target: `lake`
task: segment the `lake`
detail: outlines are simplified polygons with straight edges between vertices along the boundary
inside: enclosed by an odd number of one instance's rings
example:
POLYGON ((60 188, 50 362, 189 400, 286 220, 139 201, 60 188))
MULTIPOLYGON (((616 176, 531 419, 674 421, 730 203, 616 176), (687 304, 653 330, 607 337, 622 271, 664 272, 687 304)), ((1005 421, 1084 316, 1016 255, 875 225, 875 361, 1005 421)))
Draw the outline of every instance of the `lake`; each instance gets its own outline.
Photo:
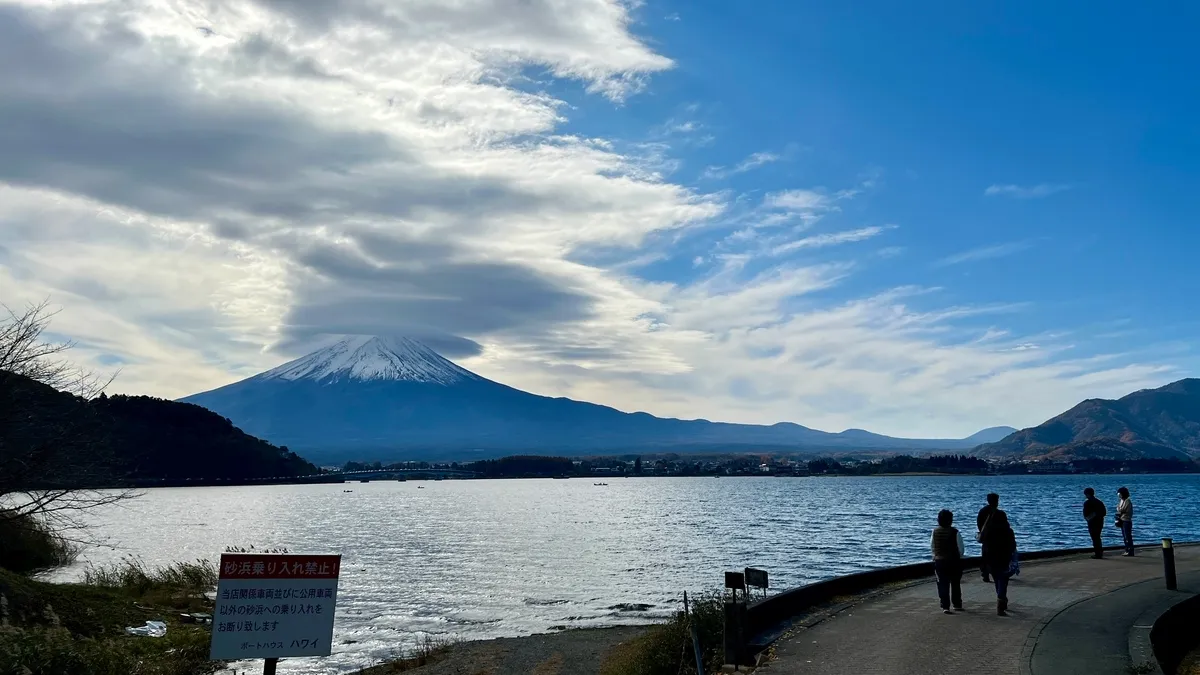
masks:
MULTIPOLYGON (((131 555, 152 564, 200 558, 217 559, 226 546, 285 547, 291 551, 343 554, 333 655, 325 660, 298 659, 281 662, 281 673, 342 673, 388 656, 396 645, 413 642, 420 633, 463 639, 515 636, 556 629, 644 623, 677 611, 683 593, 719 589, 723 571, 753 566, 769 570, 773 591, 856 571, 928 559, 928 536, 940 508, 952 509, 974 555, 973 518, 990 490, 1001 494, 1023 550, 1089 546, 1080 513, 1083 488, 1091 485, 1114 513, 1117 486, 1129 486, 1136 508, 1137 540, 1200 540, 1200 475, 1138 476, 607 478, 597 487, 591 479, 386 482, 291 486, 150 489, 137 499, 93 515, 101 545, 90 549, 64 576, 77 576, 86 562, 109 563, 131 555)), ((1117 529, 1106 526, 1108 544, 1120 543, 1117 529)))

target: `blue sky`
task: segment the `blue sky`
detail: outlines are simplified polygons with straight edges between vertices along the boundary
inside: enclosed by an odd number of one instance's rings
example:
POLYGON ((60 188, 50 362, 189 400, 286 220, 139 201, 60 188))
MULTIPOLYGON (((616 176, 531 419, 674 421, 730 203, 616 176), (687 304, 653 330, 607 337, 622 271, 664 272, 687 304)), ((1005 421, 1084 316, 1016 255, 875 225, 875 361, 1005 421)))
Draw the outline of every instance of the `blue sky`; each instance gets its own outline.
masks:
POLYGON ((179 397, 253 375, 344 334, 405 335, 421 339, 473 371, 526 390, 665 415, 766 423, 789 420, 832 431, 853 427, 907 436, 964 436, 988 425, 1034 425, 1088 397, 1112 397, 1200 372, 1191 337, 1200 325, 1193 301, 1200 289, 1191 258, 1200 247, 1198 50, 1189 39, 1200 9, 1185 6, 1007 3, 630 2, 625 0, 411 0, 382 4, 367 0, 104 0, 84 6, 0 0, 0 62, 19 64, 0 73, 0 299, 11 305, 49 297, 61 310, 53 330, 78 342, 77 359, 105 373, 120 364, 115 390, 179 397))
MULTIPOLYGON (((820 223, 828 232, 885 223, 899 226, 860 248, 903 247, 901 254, 863 266, 852 281, 830 292, 844 297, 907 283, 941 287, 946 298, 975 303, 1030 303, 1008 321, 1027 333, 1079 326, 1082 349, 1137 349, 1158 341, 1187 340, 1199 325, 1194 299, 1200 291, 1200 275, 1193 271, 1195 251, 1200 250, 1200 123, 1200 82, 1194 77, 1200 58, 1188 29, 1200 18, 1196 7, 1137 6, 1126 3, 936 3, 919 8, 904 3, 722 2, 648 2, 640 11, 640 32, 678 67, 655 77, 649 91, 616 109, 579 98, 567 128, 580 134, 655 139, 664 127, 694 126, 694 131, 668 133, 672 154, 682 163, 673 176, 700 189, 722 188, 763 194, 801 184, 851 190, 868 178, 875 184, 854 203, 820 223), (758 151, 781 159, 723 179, 705 178, 708 166, 734 167, 758 151), (1085 345, 1127 322, 1137 330, 1108 344, 1085 345)), ((698 273, 685 258, 645 268, 648 277, 676 279, 698 273)))

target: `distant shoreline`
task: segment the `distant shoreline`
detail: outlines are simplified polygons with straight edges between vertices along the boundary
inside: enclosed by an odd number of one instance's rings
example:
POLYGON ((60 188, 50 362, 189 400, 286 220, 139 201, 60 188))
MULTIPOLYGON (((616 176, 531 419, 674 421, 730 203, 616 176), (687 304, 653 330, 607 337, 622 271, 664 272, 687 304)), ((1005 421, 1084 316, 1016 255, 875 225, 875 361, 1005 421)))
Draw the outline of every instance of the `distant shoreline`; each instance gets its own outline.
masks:
MULTIPOLYGON (((490 480, 571 480, 578 482, 598 481, 613 479, 637 479, 718 478, 733 479, 746 478, 769 479, 808 478, 830 479, 843 478, 965 477, 1046 476, 1106 476, 1154 475, 1167 476, 1197 475, 1193 472, 1115 471, 1111 472, 1064 472, 918 472, 855 474, 849 473, 834 473, 803 475, 775 474, 741 474, 733 475, 715 474, 693 475, 607 475, 562 477, 558 476, 500 476, 438 479, 430 478, 407 478, 403 480, 384 478, 370 478, 365 483, 417 482, 422 483, 449 481, 464 482, 490 480)), ((280 485, 345 485, 364 484, 361 480, 353 478, 341 479, 332 478, 308 480, 291 478, 287 479, 212 481, 140 481, 124 484, 66 489, 144 489, 198 487, 234 487, 280 485)))

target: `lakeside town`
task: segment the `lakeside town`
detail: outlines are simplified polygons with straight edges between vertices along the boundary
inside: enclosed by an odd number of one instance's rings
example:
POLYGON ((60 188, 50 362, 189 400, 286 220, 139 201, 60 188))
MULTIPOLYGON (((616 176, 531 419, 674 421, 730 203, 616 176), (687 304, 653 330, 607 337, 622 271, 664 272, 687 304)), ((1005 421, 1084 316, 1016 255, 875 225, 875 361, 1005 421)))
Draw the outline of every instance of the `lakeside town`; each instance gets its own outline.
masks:
POLYGON ((1200 471, 1197 463, 1171 459, 1140 458, 1131 460, 1079 459, 1069 461, 1004 459, 991 461, 964 455, 938 455, 915 457, 906 455, 840 459, 761 455, 683 456, 673 454, 653 457, 623 456, 578 459, 536 456, 517 456, 467 463, 414 461, 390 463, 347 462, 343 467, 323 467, 324 471, 346 475, 394 472, 396 476, 421 476, 423 471, 446 478, 694 477, 709 476, 722 477, 774 476, 787 477, 815 476, 932 475, 1108 474, 1113 473, 1192 473, 1200 471))

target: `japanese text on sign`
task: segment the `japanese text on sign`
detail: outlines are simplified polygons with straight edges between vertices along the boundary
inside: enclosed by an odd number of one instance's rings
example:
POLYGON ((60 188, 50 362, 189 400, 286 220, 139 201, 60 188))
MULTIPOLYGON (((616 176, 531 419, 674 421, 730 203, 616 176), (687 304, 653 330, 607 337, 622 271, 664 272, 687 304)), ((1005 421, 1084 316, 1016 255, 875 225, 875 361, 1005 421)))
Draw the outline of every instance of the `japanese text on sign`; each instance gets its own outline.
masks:
POLYGON ((325 656, 330 654, 340 561, 340 555, 323 555, 224 554, 221 559, 210 655, 212 659, 272 658, 306 656, 325 656))

